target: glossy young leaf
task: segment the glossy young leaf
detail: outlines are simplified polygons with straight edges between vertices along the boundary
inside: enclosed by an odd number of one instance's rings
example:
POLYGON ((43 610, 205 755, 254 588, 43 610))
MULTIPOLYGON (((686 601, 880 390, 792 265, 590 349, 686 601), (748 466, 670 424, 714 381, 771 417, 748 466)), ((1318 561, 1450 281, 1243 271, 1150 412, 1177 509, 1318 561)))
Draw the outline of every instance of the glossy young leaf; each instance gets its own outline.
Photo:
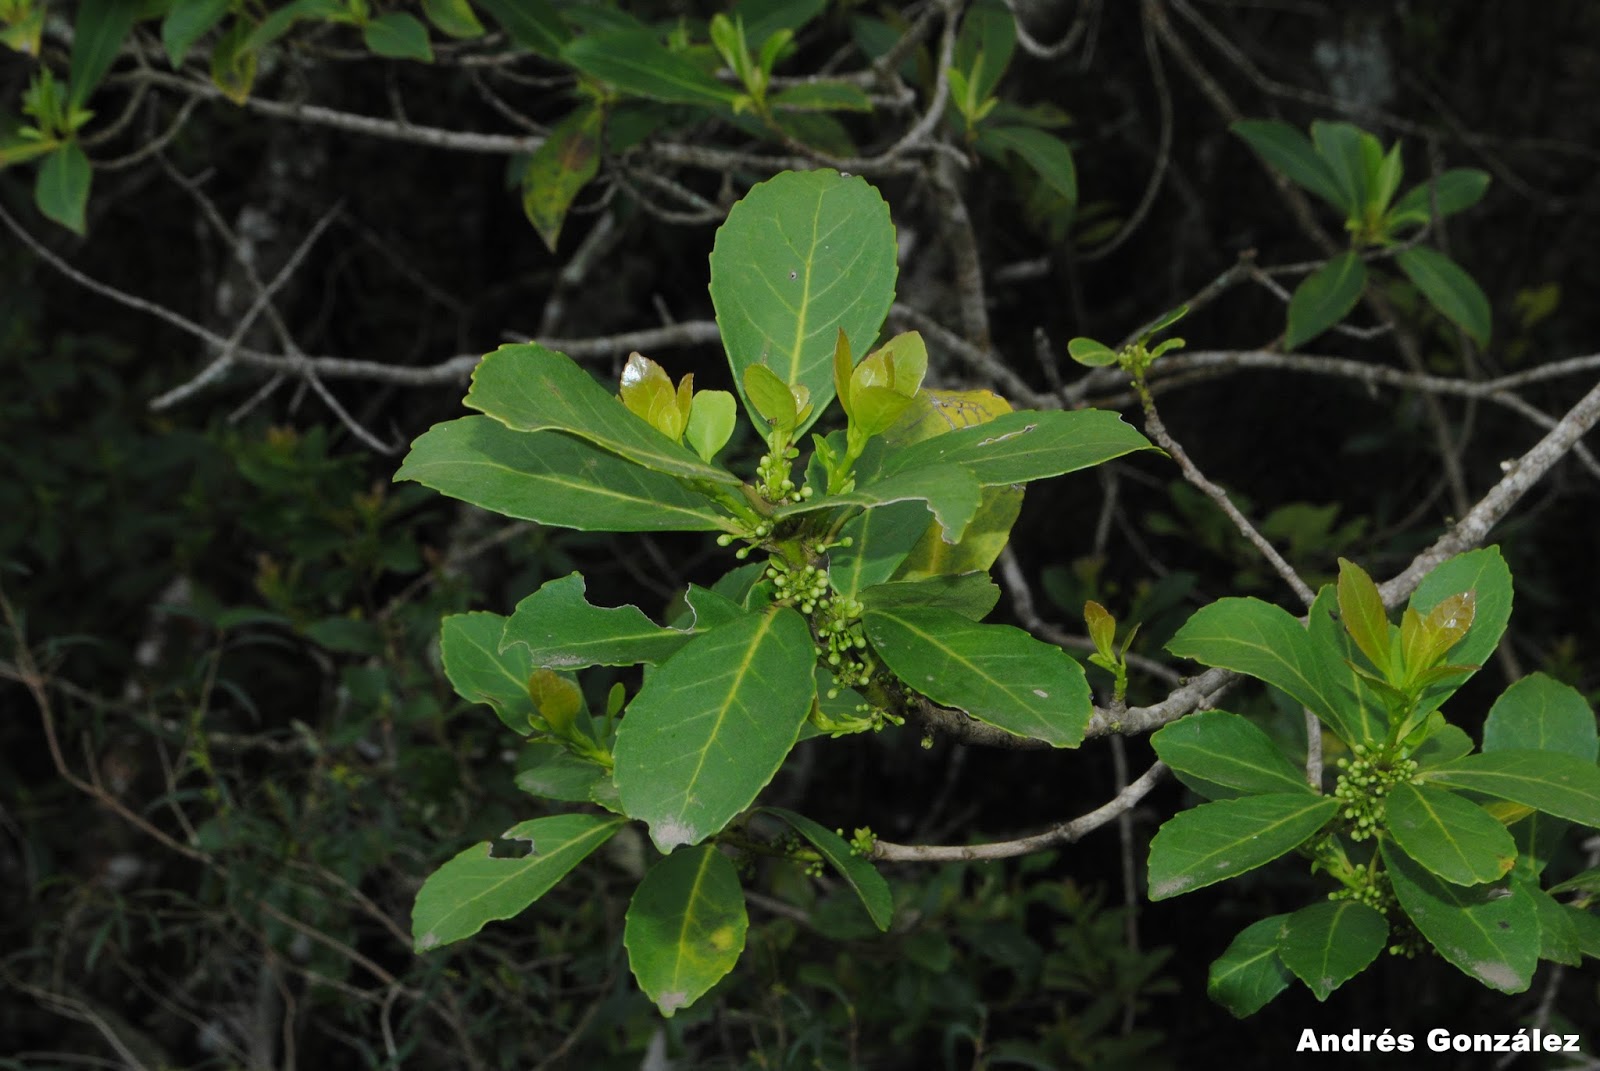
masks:
POLYGON ((728 516, 669 475, 647 469, 572 436, 553 431, 533 433, 515 431, 488 416, 462 418, 434 426, 416 440, 394 479, 414 480, 450 496, 510 517, 587 531, 733 531, 737 528, 728 516))
POLYGON ((500 637, 508 619, 494 613, 475 612, 446 616, 441 623, 440 646, 444 670, 457 694, 468 701, 489 704, 505 725, 525 737, 532 731, 531 716, 537 713, 528 689, 530 676, 539 665, 530 658, 526 648, 517 648, 504 652, 500 651, 500 637))
POLYGON ((591 605, 585 598, 586 580, 576 572, 549 582, 519 602, 497 641, 500 650, 526 652, 532 665, 563 669, 577 669, 597 665, 628 666, 640 663, 660 664, 703 630, 666 628, 656 624, 635 606, 604 608, 591 605))
MULTIPOLYGON (((822 169, 805 172, 786 172, 755 186, 733 208, 717 234, 711 258, 711 293, 728 358, 742 393, 744 368, 765 363, 785 382, 808 388, 816 417, 834 395, 832 364, 838 330, 844 330, 856 352, 864 352, 876 336, 893 301, 897 248, 886 202, 864 179, 822 169)), ((807 419, 796 430, 801 433, 810 425, 807 419)))
POLYGON ((1528 750, 1496 750, 1466 757, 1422 771, 1421 777, 1444 786, 1471 791, 1520 804, 1594 828, 1600 828, 1600 768, 1592 762, 1557 752, 1528 750))
POLYGON ((749 805, 776 772, 796 740, 814 699, 814 648, 806 620, 792 609, 779 608, 730 621, 694 639, 652 673, 621 719, 614 749, 614 776, 626 813, 649 823, 652 839, 664 853, 684 844, 696 844, 717 832, 749 805))
POLYGON ((879 584, 860 591, 860 600, 867 609, 890 610, 905 608, 946 609, 972 621, 981 621, 996 605, 1001 591, 985 572, 975 572, 944 574, 911 581, 901 581, 879 584))
POLYGON ((1210 997, 1238 1018, 1248 1017, 1270 1002, 1290 984, 1294 976, 1278 955, 1278 936, 1282 923, 1289 915, 1276 915, 1261 920, 1247 927, 1237 935, 1223 954, 1210 965, 1207 990, 1210 997))
POLYGON ((705 462, 710 463, 729 441, 737 422, 737 406, 732 393, 719 390, 705 390, 693 393, 689 418, 685 431, 685 441, 705 462))
POLYGON ((1600 740, 1597 736, 1595 715, 1582 695, 1573 688, 1542 673, 1534 673, 1512 684, 1499 696, 1491 707, 1483 729, 1483 750, 1487 752, 1524 749, 1541 750, 1564 754, 1592 763, 1600 756, 1600 740))
POLYGON ((857 895, 879 931, 887 931, 893 917, 893 897, 886 881, 871 862, 855 854, 844 839, 813 820, 792 811, 768 806, 763 812, 780 818, 809 842, 857 895))
POLYGON ((398 59, 410 59, 430 64, 434 60, 426 26, 414 16, 403 12, 388 12, 371 19, 363 27, 363 39, 369 50, 378 55, 398 59))
POLYGON ((1095 339, 1084 337, 1075 337, 1068 342, 1068 354, 1076 363, 1089 367, 1101 367, 1115 364, 1118 359, 1118 352, 1095 339))
POLYGON ((708 106, 730 106, 739 95, 736 89, 719 81, 679 54, 671 51, 650 31, 625 28, 587 33, 567 43, 561 50, 561 58, 584 73, 612 85, 626 93, 664 102, 708 106))
POLYGON ((1081 470, 1141 449, 1154 449, 1147 439, 1113 412, 1087 409, 1079 410, 1021 411, 1002 414, 987 422, 949 432, 886 453, 881 471, 884 476, 930 466, 959 465, 971 472, 983 486, 1020 484, 1081 470))
POLYGON ((797 400, 789 384, 765 365, 755 363, 745 368, 740 378, 744 394, 759 421, 758 427, 773 427, 787 432, 796 427, 799 408, 797 400))
POLYGON ((598 172, 605 111, 598 106, 590 105, 575 110, 557 125, 530 158, 522 177, 523 207, 526 216, 552 253, 556 250, 561 230, 571 205, 581 190, 598 172))
POLYGON ((487 840, 465 850, 436 870, 419 889, 413 912, 412 932, 416 950, 422 952, 471 936, 491 921, 515 917, 551 888, 586 857, 608 840, 624 822, 618 817, 583 814, 564 814, 523 822, 506 831, 500 839, 529 841, 532 853, 518 858, 492 858, 492 846, 487 840))
POLYGON ((1382 854, 1396 898, 1417 929, 1447 961, 1485 985, 1508 994, 1527 990, 1537 963, 1540 940, 1537 913, 1532 900, 1518 883, 1511 883, 1509 896, 1503 884, 1461 887, 1436 878, 1402 852, 1384 844, 1382 854))
POLYGON ((819 496, 802 502, 781 507, 775 511, 775 516, 786 517, 849 506, 873 508, 914 500, 925 502, 947 541, 954 542, 961 539, 979 506, 981 489, 973 476, 963 468, 951 466, 942 468, 925 468, 903 472, 887 478, 874 481, 849 492, 819 496))
POLYGON ((1366 283, 1367 269, 1356 251, 1346 251, 1330 260, 1301 282, 1294 291, 1288 309, 1287 329, 1284 341, 1284 349, 1295 349, 1342 321, 1359 299, 1366 283))
POLYGON ((1430 248, 1419 246, 1404 250, 1396 255, 1396 263, 1432 306, 1447 318, 1465 331, 1480 345, 1487 346, 1490 338, 1492 314, 1488 300, 1482 290, 1470 275, 1446 255, 1430 248))
POLYGON ((903 608, 868 610, 863 625, 875 651, 906 685, 940 704, 965 711, 974 718, 1018 736, 1043 740, 1059 748, 1079 745, 1092 712, 1091 695, 1081 666, 1059 649, 1010 626, 977 624, 950 610, 903 608))
POLYGON ((161 23, 161 35, 164 48, 173 68, 180 68, 188 51, 199 38, 217 26, 229 9, 231 0, 176 0, 161 23))
POLYGON ((1389 924, 1381 913, 1365 904, 1343 900, 1313 904, 1282 918, 1277 939, 1277 949, 1281 961, 1308 986, 1319 1001, 1325 1001, 1332 991, 1369 966, 1384 949, 1389 935, 1389 924))
POLYGON ((85 211, 92 178, 92 170, 86 155, 75 139, 62 143, 44 157, 38 168, 35 187, 35 203, 43 215, 80 235, 86 231, 85 211))
POLYGON ((506 345, 482 358, 464 403, 519 431, 557 430, 579 436, 644 467, 683 478, 737 487, 739 479, 720 467, 709 464, 632 413, 613 395, 569 358, 535 343, 506 345))
MULTIPOLYGON (((1474 593, 1473 624, 1465 639, 1447 653, 1450 663, 1470 666, 1488 663, 1507 625, 1512 607, 1513 588, 1509 570, 1497 547, 1491 546, 1461 554, 1442 563, 1428 574, 1410 598, 1408 606, 1425 616, 1448 597, 1470 590, 1474 593)), ((1472 671, 1463 671, 1425 689, 1420 705, 1423 710, 1436 709, 1472 675, 1472 671)))
POLYGON ((1436 203, 1438 215, 1442 218, 1458 213, 1476 204, 1484 195, 1490 182, 1489 173, 1476 169, 1451 169, 1444 172, 1432 183, 1423 183, 1409 190, 1390 210, 1389 223, 1391 227, 1426 224, 1431 220, 1436 203))
POLYGON ((1367 729, 1342 705, 1333 703, 1334 685, 1326 658, 1301 624, 1280 608, 1253 598, 1224 598, 1195 612, 1166 645, 1172 654, 1248 674, 1279 688, 1314 713, 1349 742, 1363 742, 1367 729))
POLYGON ((666 1018, 695 1002, 734 967, 744 947, 749 922, 734 864, 711 844, 675 852, 655 864, 637 887, 627 912, 623 937, 632 971, 642 989, 666 1018))
POLYGON ((1391 627, 1379 591, 1367 573, 1358 566, 1341 557, 1338 561, 1337 601, 1341 620, 1345 630, 1356 645, 1383 677, 1392 678, 1391 655, 1391 627))
POLYGON ((1302 132, 1279 120, 1241 120, 1232 124, 1230 129, 1244 140, 1268 164, 1348 216, 1356 207, 1344 191, 1326 160, 1319 156, 1309 139, 1302 132))
POLYGON ((1151 842, 1148 867, 1149 899, 1167 899, 1248 872, 1288 852, 1316 833, 1338 811, 1338 800, 1299 792, 1251 796, 1203 804, 1178 814, 1164 823, 1151 842))
POLYGON ((1431 786, 1400 783, 1387 796, 1384 826, 1401 850, 1432 873, 1456 885, 1475 885, 1497 880, 1510 870, 1518 851, 1506 827, 1479 806, 1455 794, 1431 786))
POLYGON ((1303 772, 1294 766, 1265 732, 1240 715, 1218 710, 1195 713, 1164 726, 1150 738, 1158 757, 1186 784, 1204 796, 1214 799, 1239 795, 1312 793, 1303 772), (1226 791, 1219 793, 1213 791, 1219 787, 1226 791))

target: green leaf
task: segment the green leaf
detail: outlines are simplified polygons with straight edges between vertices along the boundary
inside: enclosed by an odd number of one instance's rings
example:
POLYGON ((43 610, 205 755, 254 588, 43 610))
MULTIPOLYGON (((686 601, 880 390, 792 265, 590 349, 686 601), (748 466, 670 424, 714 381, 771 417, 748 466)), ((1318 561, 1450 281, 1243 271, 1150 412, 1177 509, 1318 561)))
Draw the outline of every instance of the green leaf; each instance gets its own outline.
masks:
POLYGON ((1338 800, 1302 793, 1260 795, 1207 803, 1175 815, 1162 826, 1151 842, 1148 869, 1149 898, 1154 901, 1170 898, 1255 869, 1291 850, 1313 836, 1338 811, 1338 800))
POLYGON ((953 58, 954 66, 969 74, 974 93, 980 101, 992 95, 1013 54, 1016 38, 1015 19, 1008 7, 997 0, 979 0, 968 9, 962 21, 953 58))
POLYGON ((364 42, 373 53, 389 58, 408 59, 431 63, 433 56, 426 26, 414 16, 401 12, 390 12, 372 19, 363 26, 364 42))
POLYGON ((1214 709, 1193 714, 1166 725, 1150 738, 1156 753, 1184 783, 1208 798, 1224 798, 1238 794, 1313 793, 1302 771, 1297 769, 1263 730, 1239 715, 1214 709))
POLYGON ((1276 120, 1242 120, 1232 124, 1230 129, 1244 140, 1270 166, 1282 172, 1294 182, 1323 199, 1347 216, 1357 207, 1349 200, 1329 165, 1316 151, 1308 138, 1289 124, 1276 120))
POLYGON ((591 801, 596 784, 606 778, 606 771, 600 765, 575 756, 564 745, 535 742, 523 746, 519 761, 522 767, 513 779, 518 789, 538 797, 568 802, 586 802, 591 801))
POLYGON ((86 231, 85 211, 92 178, 92 172, 88 159, 75 139, 61 144, 43 158, 36 176, 35 203, 43 215, 80 235, 86 231))
POLYGON ((1487 346, 1491 333, 1491 309, 1487 298, 1474 279, 1450 258, 1431 248, 1415 247, 1398 252, 1395 259, 1400 268, 1433 307, 1463 330, 1482 346, 1487 346))
POLYGON ((753 364, 744 368, 740 381, 744 394, 755 414, 766 425, 788 432, 794 428, 798 419, 798 406, 794 392, 787 382, 765 365, 753 364))
POLYGON ((574 670, 597 665, 628 666, 640 663, 660 664, 704 630, 682 630, 658 626, 634 605, 606 609, 594 606, 585 599, 586 582, 581 573, 575 572, 566 577, 550 581, 518 603, 498 640, 499 650, 526 652, 532 666, 574 670))
POLYGON ((1061 650, 1010 626, 977 624, 950 610, 907 608, 871 609, 863 617, 866 634, 880 657, 906 685, 939 704, 963 710, 976 719, 1022 737, 1043 740, 1058 748, 1080 744, 1093 708, 1090 692, 1081 666, 1061 650))
POLYGON ((1600 918, 1590 911, 1569 905, 1563 904, 1563 909, 1573 930, 1575 942, 1585 956, 1593 958, 1600 958, 1600 918))
POLYGON ((826 0, 740 0, 731 7, 730 15, 743 21, 748 39, 753 43, 763 43, 771 36, 785 30, 796 31, 822 13, 826 7, 826 0))
POLYGON ((1337 601, 1341 619, 1347 633, 1380 674, 1388 677, 1392 675, 1390 633, 1391 627, 1380 593, 1368 574, 1358 566, 1341 557, 1338 561, 1337 601))
POLYGON ((1476 169, 1450 169, 1439 175, 1430 188, 1430 183, 1423 183, 1409 190, 1391 209, 1388 220, 1390 227, 1427 224, 1431 220, 1435 197, 1440 218, 1455 214, 1473 206, 1483 197, 1490 183, 1488 172, 1476 169))
POLYGON ((626 916, 624 939, 632 972, 643 990, 667 1018, 696 1001, 733 968, 745 946, 748 919, 736 870, 731 861, 710 844, 673 853, 653 866, 636 889, 626 916))
POLYGON ((1084 337, 1075 337, 1068 342, 1069 355, 1076 363, 1089 367, 1100 367, 1115 364, 1118 359, 1118 352, 1095 339, 1084 337))
POLYGON ((785 172, 755 186, 735 205, 718 232, 711 258, 711 295, 729 362, 742 395, 744 368, 765 363, 785 382, 809 389, 814 421, 834 395, 832 362, 839 329, 845 331, 854 352, 864 352, 875 338, 893 301, 898 247, 886 202, 865 180, 822 169, 805 172, 785 172))
POLYGON ((469 39, 482 36, 486 31, 472 10, 468 0, 423 0, 424 13, 430 22, 443 33, 458 39, 469 39))
POLYGON ((792 111, 852 111, 871 112, 871 101, 864 91, 852 84, 844 82, 818 81, 794 85, 770 97, 770 104, 774 109, 792 111))
POLYGON ((0 168, 12 166, 55 151, 63 143, 51 140, 32 140, 8 136, 0 138, 0 168))
POLYGON ((501 652, 499 641, 508 619, 493 613, 476 612, 446 616, 441 623, 440 646, 444 670, 457 694, 470 702, 489 704, 507 727, 526 737, 533 730, 529 717, 537 713, 528 690, 530 676, 538 666, 523 646, 501 652))
POLYGON ((1365 156, 1363 149, 1364 132, 1350 123, 1317 121, 1311 124, 1312 141, 1318 154, 1327 162, 1329 170, 1338 186, 1343 203, 1349 206, 1348 215, 1359 218, 1366 205, 1368 195, 1365 156))
POLYGON ((1260 920, 1241 931, 1221 956, 1210 965, 1207 990, 1211 998, 1238 1018, 1248 1017, 1266 1005, 1290 984, 1293 976, 1278 955, 1278 932, 1287 915, 1277 915, 1260 920))
POLYGON ((1475 885, 1497 880, 1511 869, 1518 851, 1506 827, 1479 806, 1455 794, 1428 786, 1402 783, 1394 787, 1387 797, 1384 824, 1396 843, 1411 858, 1439 877, 1458 885, 1475 885))
POLYGON ((978 149, 996 155, 1013 152, 1026 163, 1048 187, 1071 204, 1076 205, 1078 198, 1077 178, 1071 148, 1061 139, 1045 131, 1025 126, 987 126, 980 129, 977 144, 978 149))
POLYGON ((665 102, 697 105, 728 106, 740 95, 738 90, 715 79, 681 55, 666 48, 652 31, 625 28, 587 33, 569 42, 561 50, 561 58, 584 73, 610 84, 625 93, 665 102))
POLYGON ((936 523, 927 526, 921 537, 894 573, 894 580, 913 580, 955 573, 987 572, 1003 551, 1020 512, 1024 496, 1024 488, 995 486, 982 488, 977 510, 960 539, 954 543, 945 541, 943 531, 936 523))
POLYGON ((1374 684, 1355 670, 1358 654, 1354 641, 1339 619, 1337 597, 1333 585, 1325 585, 1319 592, 1308 615, 1307 632, 1324 665, 1324 673, 1333 686, 1330 701, 1338 712, 1341 733, 1350 733, 1347 740, 1372 744, 1385 740, 1388 732, 1388 711, 1374 684))
POLYGON ((1349 712, 1331 701, 1334 686, 1324 657, 1304 627, 1283 609, 1254 598, 1224 598, 1195 612, 1166 645, 1172 654, 1251 675, 1280 689, 1308 708, 1348 742, 1364 742, 1364 726, 1349 717, 1349 712))
POLYGON ((1403 853, 1384 844, 1382 853, 1396 898, 1418 930, 1447 961, 1488 987, 1511 994, 1527 990, 1537 963, 1540 942, 1537 912, 1533 901, 1519 883, 1513 883, 1507 896, 1505 884, 1462 887, 1438 880, 1403 853))
MULTIPOLYGON (((1461 554, 1442 563, 1428 574, 1410 598, 1408 606, 1424 617, 1448 597, 1470 590, 1475 592, 1473 623, 1467 637, 1448 652, 1449 662, 1463 665, 1481 665, 1487 662, 1496 648, 1509 620, 1513 593, 1510 572, 1497 547, 1491 546, 1461 554)), ((1425 690, 1419 708, 1435 710, 1473 674, 1464 670, 1425 690)))
POLYGON ((475 4, 488 13, 504 30, 515 45, 528 49, 548 59, 558 58, 563 47, 572 39, 572 35, 553 8, 544 0, 474 0, 475 4))
POLYGON ((913 500, 865 510, 847 522, 841 533, 852 541, 850 547, 838 547, 829 552, 831 581, 840 596, 855 597, 868 587, 888 581, 929 528, 929 514, 923 502, 913 500))
POLYGON ((702 459, 709 464, 728 442, 737 424, 737 405, 732 393, 719 390, 698 391, 692 396, 691 410, 685 433, 686 441, 702 459))
POLYGON ((137 7, 126 0, 80 0, 74 24, 69 63, 69 90, 67 103, 69 112, 82 107, 110 69, 124 41, 131 32, 137 13, 137 7))
POLYGON ((1294 291, 1288 309, 1288 325, 1283 347, 1288 350, 1295 349, 1337 324, 1353 309, 1365 286, 1367 275, 1365 264, 1356 252, 1348 251, 1333 258, 1304 280, 1294 291))
POLYGON ((1597 736, 1595 716, 1583 696, 1574 689, 1542 673, 1534 673, 1510 685, 1492 705, 1483 729, 1483 751, 1488 752, 1525 749, 1540 750, 1564 754, 1592 763, 1600 756, 1600 740, 1597 736))
POLYGON ((1325 1001, 1331 992, 1370 965, 1385 947, 1389 933, 1388 923, 1380 912, 1364 904, 1344 900, 1314 904, 1282 918, 1277 941, 1277 951, 1282 962, 1308 986, 1319 1001, 1325 1001))
POLYGON ((221 36, 211 51, 210 74, 213 82, 226 97, 235 104, 243 104, 248 98, 258 69, 258 54, 250 45, 250 40, 254 35, 249 22, 238 18, 221 36))
POLYGON ((972 621, 981 621, 996 605, 1001 591, 985 572, 938 575, 911 581, 900 581, 875 585, 861 591, 860 600, 868 610, 885 610, 926 608, 948 610, 972 621))
POLYGON ((471 936, 492 920, 513 918, 529 906, 616 832, 624 822, 623 818, 585 814, 564 814, 522 822, 505 832, 500 839, 529 841, 533 852, 521 858, 494 858, 490 842, 481 842, 462 852, 435 871, 419 890, 413 911, 412 930, 416 951, 422 952, 471 936))
POLYGON ((860 898, 870 917, 880 931, 887 931, 892 921, 893 899, 888 884, 871 862, 856 855, 845 840, 816 822, 795 812, 768 806, 764 811, 783 820, 808 841, 860 898))
POLYGON ((774 515, 780 518, 848 506, 873 508, 913 500, 925 501, 948 542, 954 542, 962 538, 980 503, 981 489, 972 475, 964 468, 952 466, 947 468, 922 468, 875 481, 849 492, 821 496, 778 508, 774 515))
POLYGON ((162 41, 172 67, 176 69, 181 66, 188 51, 198 39, 218 25, 230 7, 230 0, 177 0, 162 22, 161 31, 162 41))
POLYGON ((561 230, 570 207, 580 191, 598 172, 604 116, 603 108, 592 105, 575 110, 556 126, 530 158, 522 178, 523 204, 525 214, 552 253, 556 250, 561 230))
POLYGON ((1518 888, 1532 900, 1537 914, 1540 932, 1540 958, 1572 966, 1581 966, 1583 950, 1578 930, 1571 912, 1534 883, 1518 881, 1518 888))
POLYGON ((984 487, 1020 484, 1085 469, 1138 450, 1155 449, 1145 437, 1112 412, 1092 409, 1039 411, 1026 410, 1002 414, 989 421, 933 437, 886 453, 880 472, 884 476, 930 466, 957 465, 969 470, 984 487))
POLYGON ((796 740, 814 699, 814 647, 806 620, 792 609, 778 608, 768 613, 748 615, 710 630, 682 648, 652 673, 621 719, 614 750, 614 777, 628 815, 648 821, 653 841, 664 853, 682 844, 695 844, 716 833, 749 804, 776 772, 796 740))
POLYGON ((741 481, 719 466, 708 464, 687 448, 675 442, 629 412, 621 402, 568 357, 535 343, 505 345, 484 357, 473 374, 471 387, 463 404, 482 411, 508 427, 523 431, 557 430, 576 435, 647 468, 680 477, 737 487, 741 481))
POLYGON ((561 432, 526 433, 512 430, 490 417, 467 417, 437 425, 416 440, 394 479, 414 480, 450 496, 511 517, 587 531, 681 531, 736 530, 729 518, 671 476, 649 470, 561 432))
POLYGON ((1600 828, 1600 768, 1592 762, 1557 752, 1528 750, 1498 750, 1465 757, 1421 772, 1418 777, 1450 787, 1476 792, 1517 803, 1594 828, 1600 828))

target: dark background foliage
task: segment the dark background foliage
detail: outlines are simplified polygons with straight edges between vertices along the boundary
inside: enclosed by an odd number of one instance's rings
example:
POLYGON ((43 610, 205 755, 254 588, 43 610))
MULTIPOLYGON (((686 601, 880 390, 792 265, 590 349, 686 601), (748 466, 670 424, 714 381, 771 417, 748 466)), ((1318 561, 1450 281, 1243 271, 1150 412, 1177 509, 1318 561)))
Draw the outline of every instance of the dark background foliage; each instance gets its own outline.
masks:
MULTIPOLYGON (((0 699, 0 1065, 44 1069, 91 1057, 142 1067, 659 1067, 657 1051, 687 1067, 1280 1066, 1303 1030, 1513 1029, 1538 1015, 1600 1039, 1594 970, 1542 970, 1529 994, 1495 995, 1435 959, 1386 963, 1319 1005, 1299 986, 1242 1024, 1205 998, 1206 967, 1242 926, 1313 895, 1295 864, 1153 906, 1123 883, 1160 821, 1191 800, 1174 784, 1149 797, 1127 823, 1049 856, 1000 864, 890 869, 901 920, 889 937, 872 937, 845 902, 782 869, 760 874, 749 953, 731 983, 665 1026, 632 987, 619 941, 627 887, 647 845, 625 839, 521 917, 443 953, 418 958, 407 942, 411 897, 431 868, 540 807, 513 787, 513 744, 492 715, 453 696, 434 654, 439 616, 470 607, 504 611, 540 582, 582 568, 596 603, 634 602, 659 615, 685 579, 709 581, 728 563, 697 538, 583 536, 510 524, 389 479, 397 460, 356 440, 351 423, 396 446, 460 411, 461 379, 411 386, 364 377, 324 382, 347 422, 301 377, 239 367, 170 408, 151 401, 192 377, 213 353, 181 330, 74 282, 8 229, 0 254, 0 587, 8 607, 0 699)), ((1067 111, 1081 197, 1075 217, 1050 216, 1028 174, 978 161, 957 180, 983 266, 993 353, 1039 391, 1075 374, 1063 354, 1072 335, 1117 339, 1199 290, 1246 254, 1278 266, 1321 256, 1228 120, 1347 118, 1406 146, 1408 178, 1448 166, 1483 166, 1495 176, 1488 199, 1433 237, 1484 286, 1497 317, 1494 345, 1479 352, 1397 289, 1392 296, 1429 372, 1481 379, 1591 352, 1600 329, 1595 302, 1600 14, 1592 4, 1152 3, 1018 5, 1041 41, 1079 26, 1082 43, 1058 60, 1017 54, 1002 95, 1067 111)), ((522 220, 506 156, 431 148, 203 102, 162 153, 98 174, 82 240, 38 218, 24 169, 0 172, 0 205, 56 259, 227 335, 254 298, 240 255, 265 279, 299 258, 273 304, 301 351, 419 367, 518 337, 589 339, 712 315, 704 285, 716 214, 688 221, 627 175, 583 193, 553 254, 522 220)), ((1162 388, 1164 418, 1204 471, 1230 488, 1313 583, 1330 578, 1340 553, 1387 577, 1455 515, 1421 396, 1284 371, 1233 372, 1162 388)), ((1229 593, 1287 601, 1282 585, 1171 465, 1149 456, 1031 490, 1013 548, 1041 615, 1075 632, 1086 596, 1145 626, 1137 651, 1152 657, 1192 609, 1229 593)), ((1120 760, 1103 740, 1077 754, 987 753, 907 729, 804 747, 770 792, 825 823, 909 842, 1003 837, 1092 809, 1115 792, 1120 760)), ((1469 730, 1508 679, 1537 668, 1599 693, 1595 476, 1569 458, 1496 531, 1518 587, 1505 654, 1454 702, 1469 730)), ((262 67, 256 95, 451 129, 507 129, 473 67, 392 63, 318 38, 262 67)), ((875 174, 902 235, 901 302, 955 328, 960 293, 946 206, 924 172, 875 174)), ((1469 491, 1480 495, 1541 431, 1504 407, 1443 399, 1469 491)), ((1192 350, 1257 349, 1282 333, 1283 303, 1264 287, 1237 286, 1182 324, 1192 350)), ((559 67, 533 61, 491 87, 535 124, 559 120, 572 100, 559 67)), ((794 73, 828 61, 873 6, 839 4, 801 34, 794 73)), ((753 166, 672 176, 722 209, 763 173, 753 166)), ((699 344, 651 354, 704 386, 727 386, 719 347, 699 344)), ((103 164, 157 137, 177 105, 140 105, 128 130, 92 155, 103 164)), ((1391 335, 1324 335, 1312 351, 1398 365, 1391 335)), ((1524 401, 1558 417, 1586 385, 1579 376, 1524 388, 1524 401)), ((1298 717, 1243 689, 1228 703, 1290 733, 1298 717)), ((863 145, 881 144, 902 118, 873 112, 846 122, 863 145)), ((935 376, 947 385, 978 384, 973 370, 935 344, 935 376)), ((14 101, 34 61, 0 56, 0 99, 14 101)), ((114 77, 94 103, 114 115, 132 90, 114 77)), ((590 366, 609 381, 627 351, 600 347, 590 366)), ((710 14, 692 5, 656 4, 640 18, 710 14)), ((1165 685, 1136 673, 1134 701, 1157 699, 1165 685)), ((281 341, 259 324, 244 341, 275 352, 281 341)), ((1125 766, 1143 769, 1148 745, 1127 740, 1125 766)))

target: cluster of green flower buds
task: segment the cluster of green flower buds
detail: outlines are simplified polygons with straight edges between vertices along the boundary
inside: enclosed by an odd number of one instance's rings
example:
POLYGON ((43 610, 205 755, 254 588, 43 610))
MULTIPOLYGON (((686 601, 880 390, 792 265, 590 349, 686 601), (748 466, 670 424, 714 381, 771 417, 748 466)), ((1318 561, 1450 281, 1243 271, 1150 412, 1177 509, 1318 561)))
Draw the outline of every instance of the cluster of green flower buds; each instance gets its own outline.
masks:
POLYGON ((757 486, 763 497, 775 504, 798 503, 811 498, 814 490, 810 486, 796 487, 792 477, 792 462, 799 457, 798 448, 788 445, 779 455, 771 452, 762 455, 757 465, 757 486))
POLYGON ((1373 861, 1366 864, 1353 864, 1347 885, 1329 894, 1329 899, 1335 901, 1352 901, 1366 905, 1388 916, 1396 903, 1392 888, 1377 862, 1373 861))
POLYGON ((741 539, 748 545, 739 548, 735 553, 736 559, 742 560, 748 557, 751 552, 772 534, 775 524, 769 519, 754 519, 747 522, 744 532, 739 535, 725 533, 718 536, 716 542, 718 546, 727 547, 741 539))
POLYGON ((1337 778, 1334 795, 1342 804, 1342 816, 1350 825, 1350 838, 1357 843, 1374 835, 1385 814, 1387 794, 1397 785, 1411 780, 1419 768, 1413 759, 1388 760, 1382 757, 1373 757, 1361 744, 1352 747, 1353 759, 1340 758, 1336 766, 1342 771, 1337 778))

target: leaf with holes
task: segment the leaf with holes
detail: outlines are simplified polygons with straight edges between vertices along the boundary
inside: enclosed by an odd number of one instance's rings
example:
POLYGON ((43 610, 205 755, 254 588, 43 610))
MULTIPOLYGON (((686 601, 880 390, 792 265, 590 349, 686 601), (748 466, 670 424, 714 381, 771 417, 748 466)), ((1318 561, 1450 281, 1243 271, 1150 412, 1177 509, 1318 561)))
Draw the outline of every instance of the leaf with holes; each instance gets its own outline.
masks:
POLYGON ((619 817, 584 814, 564 814, 523 822, 503 833, 501 839, 530 841, 532 852, 522 858, 496 858, 491 855, 492 845, 485 840, 462 852, 435 871, 419 890, 413 911, 412 930, 416 950, 421 953, 472 935, 490 921, 511 918, 523 911, 615 833, 625 821, 619 817))

